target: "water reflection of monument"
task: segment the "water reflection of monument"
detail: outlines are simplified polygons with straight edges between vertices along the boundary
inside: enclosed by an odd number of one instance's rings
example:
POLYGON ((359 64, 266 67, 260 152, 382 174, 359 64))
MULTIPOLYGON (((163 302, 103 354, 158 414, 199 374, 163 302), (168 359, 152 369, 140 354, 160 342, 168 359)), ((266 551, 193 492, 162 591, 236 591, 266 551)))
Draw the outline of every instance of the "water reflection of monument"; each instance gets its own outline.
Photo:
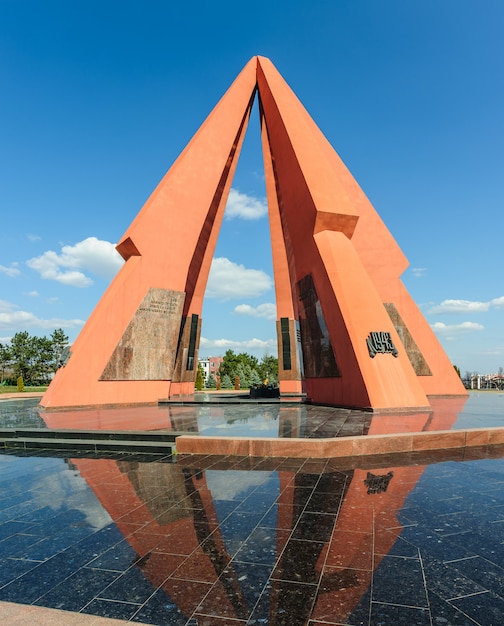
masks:
MULTIPOLYGON (((256 606, 261 616, 268 624, 306 624, 310 617, 320 619, 330 616, 333 621, 337 610, 342 620, 352 612, 369 586, 373 563, 373 532, 374 516, 387 515, 390 521, 423 471, 423 467, 394 468, 395 476, 387 491, 371 498, 364 483, 366 470, 333 471, 321 475, 290 471, 264 472, 276 500, 262 533, 256 530, 255 535, 243 520, 247 517, 257 518, 250 511, 240 515, 240 501, 214 501, 211 484, 227 471, 217 469, 207 482, 207 472, 177 464, 138 464, 105 460, 75 459, 73 463, 87 481, 139 557, 138 566, 154 587, 159 587, 187 618, 199 611, 205 614, 247 620, 256 606), (259 576, 263 578, 251 589, 251 581, 259 576), (270 537, 265 548, 265 537, 270 537)), ((375 552, 386 554, 400 532, 400 523, 394 520, 395 531, 378 538, 375 552)), ((247 481, 254 472, 233 472, 233 482, 247 481)))
POLYGON ((401 414, 399 421, 396 413, 372 414, 368 412, 350 411, 324 407, 311 407, 304 405, 268 404, 244 406, 207 403, 198 405, 172 405, 132 407, 99 408, 59 411, 41 410, 41 416, 48 427, 55 429, 76 429, 129 431, 157 431, 162 430, 224 436, 271 437, 289 438, 345 436, 368 434, 386 434, 402 432, 420 432, 433 429, 447 430, 454 424, 466 401, 466 397, 453 398, 431 398, 432 411, 401 414))
MULTIPOLYGON (((309 619, 354 623, 349 617, 369 610, 369 590, 372 574, 403 530, 397 514, 425 469, 422 465, 384 467, 333 459, 320 475, 320 467, 306 464, 306 470, 282 469, 236 469, 236 465, 214 461, 204 470, 198 457, 186 457, 175 463, 134 463, 105 460, 74 459, 74 463, 139 557, 138 566, 153 585, 160 588, 184 616, 212 615, 244 620, 252 616, 271 624, 307 624, 309 619), (377 521, 388 532, 376 532, 377 521)), ((431 416, 426 428, 431 431, 446 427, 458 415, 447 405, 439 408, 439 417, 431 416)), ((254 467, 258 460, 243 459, 239 468, 254 467)), ((386 431, 387 421, 380 424, 386 431)))

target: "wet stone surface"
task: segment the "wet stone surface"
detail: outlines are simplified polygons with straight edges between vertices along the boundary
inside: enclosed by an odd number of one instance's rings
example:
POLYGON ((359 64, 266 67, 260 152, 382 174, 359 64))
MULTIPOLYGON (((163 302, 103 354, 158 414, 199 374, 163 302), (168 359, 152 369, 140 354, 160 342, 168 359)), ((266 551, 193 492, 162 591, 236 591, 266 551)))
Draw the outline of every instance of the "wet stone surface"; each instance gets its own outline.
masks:
POLYGON ((314 405, 284 401, 251 403, 245 395, 233 402, 233 397, 225 398, 201 394, 206 400, 196 403, 168 403, 157 406, 123 407, 62 411, 43 410, 38 407, 39 399, 0 400, 0 429, 71 429, 125 431, 171 431, 198 433, 205 436, 231 437, 326 438, 402 432, 412 432, 504 426, 504 393, 474 392, 468 398, 432 399, 432 411, 408 414, 375 414, 365 411, 314 405))
POLYGON ((440 624, 496 626, 504 623, 504 451, 493 449, 473 451, 471 461, 435 453, 354 460, 351 468, 336 458, 326 461, 197 456, 166 457, 119 454, 100 456, 82 453, 70 458, 47 451, 0 453, 0 600, 160 625, 318 624, 407 626, 440 624), (369 492, 368 474, 388 477, 378 490, 369 492))

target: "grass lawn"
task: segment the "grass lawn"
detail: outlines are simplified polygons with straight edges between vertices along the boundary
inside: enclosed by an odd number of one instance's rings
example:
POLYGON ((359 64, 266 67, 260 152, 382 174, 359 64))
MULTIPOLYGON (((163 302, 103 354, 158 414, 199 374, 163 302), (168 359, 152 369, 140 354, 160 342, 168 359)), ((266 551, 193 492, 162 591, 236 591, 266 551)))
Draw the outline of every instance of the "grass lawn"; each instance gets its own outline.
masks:
MULTIPOLYGON (((43 386, 24 386, 24 392, 43 392, 47 389, 47 385, 43 386)), ((0 394, 7 393, 17 393, 18 391, 17 386, 13 385, 14 386, 6 386, 0 385, 0 394)))

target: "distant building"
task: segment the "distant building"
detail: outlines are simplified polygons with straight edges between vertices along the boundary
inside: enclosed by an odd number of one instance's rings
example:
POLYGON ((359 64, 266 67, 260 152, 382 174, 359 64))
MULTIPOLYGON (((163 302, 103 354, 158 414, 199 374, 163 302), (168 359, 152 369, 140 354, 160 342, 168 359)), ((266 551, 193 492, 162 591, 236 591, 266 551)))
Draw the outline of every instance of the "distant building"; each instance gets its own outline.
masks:
POLYGON ((488 389, 493 389, 504 390, 504 375, 500 374, 488 374, 484 375, 478 374, 471 374, 465 381, 465 386, 469 389, 477 390, 488 389))
POLYGON ((213 375, 216 379, 220 365, 223 361, 223 356, 211 357, 204 357, 199 359, 199 363, 203 368, 205 383, 208 382, 209 376, 213 375))

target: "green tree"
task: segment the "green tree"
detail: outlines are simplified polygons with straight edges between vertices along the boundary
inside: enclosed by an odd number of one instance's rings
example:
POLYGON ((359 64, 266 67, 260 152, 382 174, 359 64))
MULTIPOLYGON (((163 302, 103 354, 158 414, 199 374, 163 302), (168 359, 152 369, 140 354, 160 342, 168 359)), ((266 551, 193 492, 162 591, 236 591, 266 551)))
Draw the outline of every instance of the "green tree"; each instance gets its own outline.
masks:
POLYGON ((32 384, 44 384, 49 383, 54 372, 54 353, 52 341, 46 337, 38 337, 34 336, 32 340, 34 344, 35 354, 30 379, 32 384))
POLYGON ((249 388, 250 384, 251 373, 252 369, 248 363, 239 362, 237 367, 235 371, 235 376, 238 376, 240 380, 240 388, 245 389, 249 388))
POLYGON ((7 345, 0 344, 0 384, 5 382, 4 381, 9 378, 12 378, 12 373, 13 359, 11 347, 7 345))
POLYGON ((222 380, 221 385, 222 389, 232 389, 233 387, 233 383, 232 385, 231 379, 229 375, 225 374, 222 378, 222 380))
POLYGON ((10 358, 14 379, 21 375, 26 384, 47 384, 60 365, 61 357, 68 344, 68 338, 62 329, 56 329, 49 338, 32 336, 26 331, 16 333, 13 337, 9 348, 3 350, 4 358, 10 358))
POLYGON ((250 382, 249 381, 250 386, 257 386, 261 385, 263 381, 259 375, 257 371, 258 370, 253 369, 251 373, 250 382))
POLYGON ((265 354, 256 368, 259 375, 261 379, 261 381, 268 380, 269 383, 276 383, 278 380, 278 358, 268 354, 265 354))
POLYGON ((24 381, 28 383, 32 383, 32 375, 35 371, 35 365, 38 354, 38 350, 36 337, 31 337, 27 331, 23 331, 15 334, 11 340, 11 348, 13 360, 13 367, 15 378, 22 376, 24 381))
POLYGON ((219 367, 219 375, 221 379, 226 375, 230 378, 234 377, 235 371, 239 363, 238 355, 235 354, 233 350, 229 349, 231 350, 227 350, 219 367))
POLYGON ((201 391, 203 389, 204 385, 204 373, 202 365, 199 362, 197 372, 195 383, 195 388, 197 391, 201 391))
POLYGON ((210 388, 216 388, 217 384, 216 380, 213 374, 209 374, 209 376, 207 382, 207 387, 210 388))
POLYGON ((227 350, 223 358, 223 361, 219 368, 219 375, 221 378, 226 375, 228 375, 232 381, 236 375, 240 375, 241 387, 248 386, 251 370, 257 368, 258 364, 257 358, 246 353, 235 354, 233 350, 227 350), (244 386, 242 378, 243 375, 245 375, 246 384, 244 386))
POLYGON ((61 365, 62 358, 64 353, 66 349, 69 345, 69 338, 64 332, 61 328, 54 330, 50 337, 52 348, 53 355, 52 372, 56 372, 61 365))

